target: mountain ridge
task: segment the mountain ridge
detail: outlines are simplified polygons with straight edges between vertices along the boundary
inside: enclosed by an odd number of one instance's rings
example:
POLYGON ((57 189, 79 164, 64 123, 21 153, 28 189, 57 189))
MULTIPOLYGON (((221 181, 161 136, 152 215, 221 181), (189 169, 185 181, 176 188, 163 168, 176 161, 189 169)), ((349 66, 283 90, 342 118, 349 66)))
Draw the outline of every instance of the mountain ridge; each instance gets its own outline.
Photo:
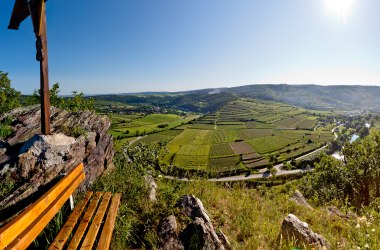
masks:
POLYGON ((159 104, 164 104, 168 107, 173 107, 188 111, 205 112, 214 111, 222 104, 240 97, 255 98, 265 100, 282 102, 311 109, 318 109, 327 110, 331 109, 352 110, 363 110, 380 111, 380 86, 348 85, 327 85, 305 84, 301 85, 281 84, 254 84, 235 87, 209 88, 195 90, 172 92, 146 92, 127 94, 94 95, 94 99, 113 101, 119 101, 134 104, 145 104, 149 103, 153 105, 163 106, 159 104), (199 107, 201 102, 204 107, 199 107), (213 103, 217 100, 217 106, 213 103), (210 98, 211 94, 215 96, 210 98))

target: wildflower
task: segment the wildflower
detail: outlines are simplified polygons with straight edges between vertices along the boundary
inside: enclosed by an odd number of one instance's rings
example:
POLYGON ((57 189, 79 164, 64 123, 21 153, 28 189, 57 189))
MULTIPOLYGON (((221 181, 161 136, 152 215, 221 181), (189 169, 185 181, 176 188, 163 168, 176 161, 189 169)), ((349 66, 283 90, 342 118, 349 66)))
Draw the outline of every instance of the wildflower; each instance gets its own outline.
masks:
POLYGON ((370 230, 373 232, 375 232, 375 229, 370 230))
POLYGON ((364 245, 365 248, 369 248, 369 245, 367 244, 364 245))

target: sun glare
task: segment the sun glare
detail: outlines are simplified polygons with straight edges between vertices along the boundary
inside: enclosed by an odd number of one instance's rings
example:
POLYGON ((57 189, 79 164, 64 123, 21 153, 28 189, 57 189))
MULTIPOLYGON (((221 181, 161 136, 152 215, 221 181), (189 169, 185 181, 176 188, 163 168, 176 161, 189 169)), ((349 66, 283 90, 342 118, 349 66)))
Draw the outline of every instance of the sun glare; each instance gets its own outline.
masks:
POLYGON ((342 19, 342 21, 346 22, 349 14, 350 14, 353 8, 354 2, 354 0, 325 0, 326 5, 329 13, 332 14, 336 15, 342 19))

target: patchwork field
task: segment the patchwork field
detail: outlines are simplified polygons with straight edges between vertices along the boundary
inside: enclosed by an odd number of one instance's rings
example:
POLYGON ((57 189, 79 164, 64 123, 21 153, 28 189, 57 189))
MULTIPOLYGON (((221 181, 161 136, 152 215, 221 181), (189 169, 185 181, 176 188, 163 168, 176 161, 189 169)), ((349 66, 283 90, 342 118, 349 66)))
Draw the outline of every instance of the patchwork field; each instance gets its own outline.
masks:
MULTIPOLYGON (((321 147, 334 138, 332 133, 326 128, 317 124, 317 118, 324 114, 317 114, 301 108, 280 103, 247 99, 240 99, 226 105, 216 113, 205 115, 193 120, 195 116, 189 116, 185 118, 172 115, 152 115, 148 117, 138 117, 134 120, 128 121, 128 129, 140 129, 149 126, 153 126, 157 129, 157 124, 171 124, 167 127, 179 124, 176 128, 149 135, 135 142, 132 146, 138 145, 138 143, 151 143, 157 141, 163 141, 167 142, 168 153, 163 157, 162 162, 182 169, 207 171, 213 173, 225 173, 248 170, 252 168, 264 168, 271 164, 275 164, 305 154, 321 147), (270 163, 269 159, 277 159, 270 163)), ((117 129, 117 125, 113 125, 113 129, 117 129)), ((122 123, 118 119, 118 124, 122 123)), ((123 126, 122 130, 127 128, 123 126)))
POLYGON ((154 114, 144 115, 138 114, 130 115, 114 114, 110 117, 112 118, 112 123, 110 128, 109 133, 115 137, 120 139, 122 138, 133 137, 152 133, 156 133, 165 130, 171 129, 187 123, 199 117, 198 115, 193 115, 181 116, 173 114, 154 114))

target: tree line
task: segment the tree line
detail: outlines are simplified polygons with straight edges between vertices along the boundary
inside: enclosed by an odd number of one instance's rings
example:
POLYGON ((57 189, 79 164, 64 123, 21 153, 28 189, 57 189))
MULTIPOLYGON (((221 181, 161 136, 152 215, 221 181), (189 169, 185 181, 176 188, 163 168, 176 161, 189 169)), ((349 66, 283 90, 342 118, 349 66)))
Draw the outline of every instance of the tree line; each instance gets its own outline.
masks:
MULTIPOLYGON (((35 90, 33 94, 23 99, 20 92, 11 87, 11 82, 9 78, 7 73, 0 71, 0 114, 4 113, 15 108, 20 107, 24 105, 32 105, 40 103, 40 97, 39 90, 35 90)), ((86 110, 94 110, 94 102, 92 98, 85 98, 83 93, 74 91, 72 92, 72 96, 68 97, 60 97, 59 94, 60 90, 59 87, 60 87, 59 83, 55 83, 49 91, 50 96, 50 100, 51 106, 71 111, 86 110)))

